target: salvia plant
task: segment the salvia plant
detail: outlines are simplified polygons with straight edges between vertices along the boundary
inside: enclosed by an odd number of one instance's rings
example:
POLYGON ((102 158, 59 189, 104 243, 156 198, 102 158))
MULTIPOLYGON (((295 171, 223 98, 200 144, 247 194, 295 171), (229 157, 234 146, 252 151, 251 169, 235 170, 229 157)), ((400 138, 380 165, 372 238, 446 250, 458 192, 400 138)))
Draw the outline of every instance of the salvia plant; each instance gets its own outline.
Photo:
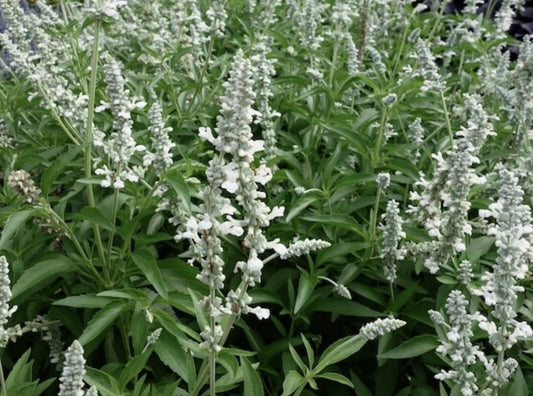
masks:
POLYGON ((466 0, 461 12, 451 13, 448 1, 330 0, 153 0, 0 0, 0 396, 175 396, 226 395, 488 396, 527 395, 533 391, 533 289, 531 285, 533 161, 532 140, 533 40, 527 35, 517 41, 509 33, 517 15, 528 16, 529 2, 466 0))

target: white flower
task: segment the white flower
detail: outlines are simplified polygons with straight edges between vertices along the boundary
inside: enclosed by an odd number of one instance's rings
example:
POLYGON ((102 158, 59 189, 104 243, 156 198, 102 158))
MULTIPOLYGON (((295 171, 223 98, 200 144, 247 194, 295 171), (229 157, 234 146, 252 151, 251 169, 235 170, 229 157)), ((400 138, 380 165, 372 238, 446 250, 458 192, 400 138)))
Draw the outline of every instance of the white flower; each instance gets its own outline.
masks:
POLYGON ((270 315, 270 310, 268 309, 262 308, 258 306, 256 307, 250 308, 249 307, 248 312, 252 313, 256 315, 258 319, 262 320, 263 319, 268 319, 270 315))
POLYGON ((85 372, 85 365, 84 352, 83 348, 79 342, 75 340, 65 353, 65 361, 64 361, 62 373, 59 379, 60 383, 58 396, 84 396, 83 388, 84 384, 83 379, 85 372))
POLYGON ((372 340, 378 337, 395 330, 405 325, 406 323, 405 321, 393 318, 386 318, 382 319, 380 318, 372 322, 365 325, 361 328, 359 333, 368 340, 372 340))

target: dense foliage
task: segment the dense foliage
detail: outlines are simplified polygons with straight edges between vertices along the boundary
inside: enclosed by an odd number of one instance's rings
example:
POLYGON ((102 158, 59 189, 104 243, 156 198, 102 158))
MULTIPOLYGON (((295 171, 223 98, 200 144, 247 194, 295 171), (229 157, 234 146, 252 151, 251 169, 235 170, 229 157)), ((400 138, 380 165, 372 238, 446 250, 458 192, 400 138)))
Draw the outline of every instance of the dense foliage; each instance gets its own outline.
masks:
POLYGON ((533 40, 526 35, 520 43, 506 33, 522 1, 503 1, 491 21, 478 11, 479 1, 466 0, 461 14, 447 14, 445 1, 432 1, 430 7, 405 0, 181 0, 22 1, 0 0, 0 168, 2 179, 0 194, 0 395, 114 396, 247 395, 527 395, 533 388, 533 309, 530 265, 533 258, 532 194, 533 190, 533 40), (510 59, 509 47, 519 47, 518 59, 510 59))

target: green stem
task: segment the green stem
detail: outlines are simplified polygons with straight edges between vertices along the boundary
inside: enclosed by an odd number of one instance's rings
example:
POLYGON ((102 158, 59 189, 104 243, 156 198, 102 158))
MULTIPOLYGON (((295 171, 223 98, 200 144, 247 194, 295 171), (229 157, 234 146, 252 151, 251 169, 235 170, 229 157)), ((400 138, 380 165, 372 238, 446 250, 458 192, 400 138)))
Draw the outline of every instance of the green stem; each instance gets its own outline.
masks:
POLYGON ((435 21, 432 29, 427 40, 430 44, 436 31, 443 17, 446 6, 447 1, 441 1, 440 8, 440 10, 437 16, 437 20, 435 21))
MULTIPOLYGON (((85 177, 90 178, 92 174, 92 138, 96 88, 96 82, 98 65, 99 47, 99 39, 101 24, 101 20, 96 20, 94 29, 95 31, 93 47, 90 79, 88 95, 89 95, 88 106, 87 127, 85 143, 85 177)), ((99 258, 101 263, 105 279, 108 285, 110 281, 109 271, 102 241, 100 230, 98 225, 93 223, 92 226, 95 237, 99 258)), ((96 207, 92 184, 87 184, 87 192, 89 207, 96 207)))
MULTIPOLYGON (((196 379, 196 383, 194 388, 190 394, 190 396, 197 396, 200 391, 205 384, 208 376, 211 373, 210 360, 211 353, 208 359, 204 359, 201 366, 196 379)), ((237 317, 236 315, 228 315, 222 323, 221 325, 223 333, 219 342, 219 344, 222 348, 226 342, 232 327, 237 317)), ((245 282, 241 282, 238 288, 241 292, 238 298, 241 300, 246 292, 247 286, 245 282)))
POLYGON ((374 155, 372 159, 372 171, 378 164, 378 160, 380 156, 380 154, 385 126, 386 120, 387 122, 388 112, 386 108, 385 107, 382 111, 382 115, 381 117, 380 124, 374 150, 374 155))
POLYGON ((202 83, 204 78, 207 73, 207 70, 209 66, 209 60, 210 60, 214 45, 215 37, 214 33, 213 33, 210 40, 208 47, 207 54, 202 70, 199 83, 191 99, 188 107, 186 111, 187 116, 188 115, 191 109, 194 104, 194 102, 201 89, 202 83))
POLYGON ((0 360, 0 386, 2 391, 1 396, 7 396, 7 395, 4 376, 3 372, 3 368, 1 362, 1 358, 0 360))
POLYGON ((105 284, 104 280, 94 266, 72 230, 63 219, 63 218, 56 213, 48 204, 43 204, 42 208, 44 209, 46 213, 50 215, 59 227, 65 232, 67 237, 69 238, 84 261, 86 262, 90 272, 102 283, 100 284, 105 284))
POLYGON ((37 82, 37 86, 41 95, 47 104, 50 111, 51 111, 52 115, 56 121, 64 131, 69 138, 71 139, 74 144, 79 145, 82 139, 77 136, 73 136, 78 134, 76 132, 72 133, 71 128, 73 132, 75 128, 67 126, 65 122, 61 118, 57 112, 52 102, 48 96, 45 90, 42 86, 40 82, 37 82))
POLYGON ((446 100, 444 96, 443 90, 439 91, 443 107, 444 113, 447 129, 449 135, 451 148, 453 149, 453 133, 448 111, 446 103, 446 100))
POLYGON ((333 84, 335 69, 337 61, 338 55, 338 39, 336 39, 334 45, 333 50, 332 63, 330 68, 329 81, 329 85, 333 90, 333 84))
MULTIPOLYGON (((505 353, 503 350, 498 353, 496 372, 499 376, 500 374, 503 363, 505 353)), ((499 387, 494 387, 494 389, 492 391, 492 396, 498 396, 499 391, 499 387)))
MULTIPOLYGON (((115 226, 118 209, 119 190, 115 188, 114 190, 113 199, 112 218, 112 222, 110 223, 114 226, 115 226)), ((110 233, 108 241, 107 252, 107 256, 108 260, 111 256, 111 251, 113 243, 114 235, 114 231, 110 231, 110 233)))

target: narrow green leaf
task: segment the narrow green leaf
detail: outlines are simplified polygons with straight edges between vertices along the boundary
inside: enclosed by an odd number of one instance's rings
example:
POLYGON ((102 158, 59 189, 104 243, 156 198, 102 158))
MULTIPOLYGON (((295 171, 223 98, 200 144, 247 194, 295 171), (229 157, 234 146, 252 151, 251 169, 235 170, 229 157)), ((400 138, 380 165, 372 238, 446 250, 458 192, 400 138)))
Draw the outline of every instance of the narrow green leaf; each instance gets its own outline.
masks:
POLYGON ((303 373, 304 372, 305 372, 307 367, 299 356, 298 352, 297 352, 291 344, 289 344, 289 350, 292 357, 294 361, 303 373))
POLYGON ((351 370, 350 371, 350 375, 356 396, 373 396, 373 394, 359 377, 351 370))
POLYGON ((328 373, 323 373, 316 376, 318 378, 322 378, 337 382, 345 385, 348 386, 353 389, 354 387, 353 383, 348 378, 341 374, 333 372, 326 372, 328 373))
POLYGON ((128 362, 123 370, 120 375, 119 379, 119 383, 121 390, 125 390, 125 385, 142 371, 146 363, 152 352, 152 348, 150 347, 145 351, 138 355, 128 362))
POLYGON ((6 389, 10 389, 14 387, 18 382, 27 381, 31 380, 31 375, 33 362, 28 362, 28 360, 32 349, 28 349, 17 361, 10 371, 8 376, 5 381, 6 389))
POLYGON ((54 182, 58 176, 63 170, 66 166, 70 164, 75 157, 80 153, 84 146, 80 145, 78 146, 69 146, 68 150, 60 155, 59 158, 46 168, 41 178, 41 189, 44 196, 47 196, 49 192, 52 188, 54 182))
POLYGON ((312 195, 308 194, 303 196, 293 205, 291 205, 291 208, 285 219, 288 223, 294 218, 300 214, 303 210, 313 203, 322 198, 316 195, 312 195))
POLYGON ((293 312, 296 314, 304 307, 312 293, 317 283, 316 277, 310 277, 307 272, 302 272, 300 276, 298 289, 298 293, 296 299, 293 312))
POLYGON ((86 345, 104 332, 105 329, 110 326, 113 322, 125 309, 130 304, 126 301, 119 300, 117 301, 113 301, 108 304, 102 309, 95 314, 88 324, 84 331, 78 340, 82 345, 86 345))
POLYGON ((319 223, 324 224, 330 226, 337 226, 341 228, 347 229, 355 232, 364 238, 366 238, 366 235, 361 226, 354 218, 348 215, 342 214, 313 214, 315 215, 302 216, 301 219, 314 223, 319 223))
POLYGON ((297 389, 305 383, 305 379, 295 370, 291 370, 287 375, 283 383, 283 392, 282 396, 289 396, 293 394, 297 389))
POLYGON ((0 250, 5 248, 7 243, 16 231, 20 229, 22 225, 35 211, 34 209, 27 209, 12 213, 8 218, 2 232, 0 239, 0 250))
POLYGON ((32 293, 45 287, 59 277, 67 273, 75 270, 75 266, 71 259, 65 256, 58 256, 54 258, 45 260, 40 262, 25 270, 21 277, 17 280, 12 289, 12 301, 14 302, 26 293, 31 291, 32 293))
POLYGON ((84 220, 88 221, 93 224, 95 224, 109 231, 115 231, 115 227, 112 223, 97 207, 86 206, 75 216, 77 220, 84 220))
POLYGON ((187 184, 183 177, 178 169, 174 168, 168 170, 165 174, 166 179, 172 186, 178 195, 181 199, 180 201, 183 206, 187 212, 191 212, 191 203, 189 189, 187 184))
POLYGON ((141 271, 146 277, 150 283, 156 290, 160 295, 166 299, 168 298, 167 291, 160 270, 158 266, 157 261, 153 255, 147 250, 143 249, 136 251, 130 255, 134 263, 141 271))
POLYGON ((509 395, 524 395, 531 394, 521 369, 522 368, 518 367, 515 376, 514 374, 514 379, 509 389, 509 395))
POLYGON ((162 331, 157 343, 154 346, 154 350, 164 364, 181 377, 185 382, 189 383, 189 375, 187 354, 176 338, 166 331, 162 331))
POLYGON ((120 394, 120 389, 118 381, 109 374, 103 371, 98 370, 90 367, 86 367, 86 372, 84 377, 84 381, 91 386, 93 386, 104 396, 110 396, 120 394))
POLYGON ((264 393, 261 378, 257 372, 251 364, 246 357, 241 357, 241 366, 243 370, 244 388, 244 395, 264 396, 264 393))
POLYGON ((329 346, 322 355, 317 365, 313 370, 315 373, 319 373, 328 366, 343 360, 354 354, 362 348, 368 340, 360 335, 356 335, 354 336, 349 336, 338 340, 329 346))
POLYGON ((65 306, 77 308, 102 308, 110 302, 113 301, 111 298, 101 297, 93 295, 81 295, 77 296, 72 296, 61 299, 56 301, 52 303, 52 305, 65 306))
POLYGON ((471 239, 466 251, 470 262, 475 263, 485 254, 488 252, 494 243, 495 238, 493 237, 484 236, 480 237, 471 239))
POLYGON ((354 301, 348 300, 344 298, 325 298, 317 301, 313 306, 313 311, 318 311, 334 313, 343 315, 365 317, 378 317, 382 315, 380 312, 374 310, 354 301))
POLYGON ((390 359, 402 359, 409 358, 421 355, 427 352, 435 349, 439 344, 436 336, 432 335, 421 335, 412 338, 404 342, 398 346, 378 356, 379 358, 390 359))
POLYGON ((304 334, 301 334, 301 336, 304 346, 306 350, 308 360, 309 364, 309 367, 313 367, 315 358, 313 349, 306 337, 305 338, 304 334))

